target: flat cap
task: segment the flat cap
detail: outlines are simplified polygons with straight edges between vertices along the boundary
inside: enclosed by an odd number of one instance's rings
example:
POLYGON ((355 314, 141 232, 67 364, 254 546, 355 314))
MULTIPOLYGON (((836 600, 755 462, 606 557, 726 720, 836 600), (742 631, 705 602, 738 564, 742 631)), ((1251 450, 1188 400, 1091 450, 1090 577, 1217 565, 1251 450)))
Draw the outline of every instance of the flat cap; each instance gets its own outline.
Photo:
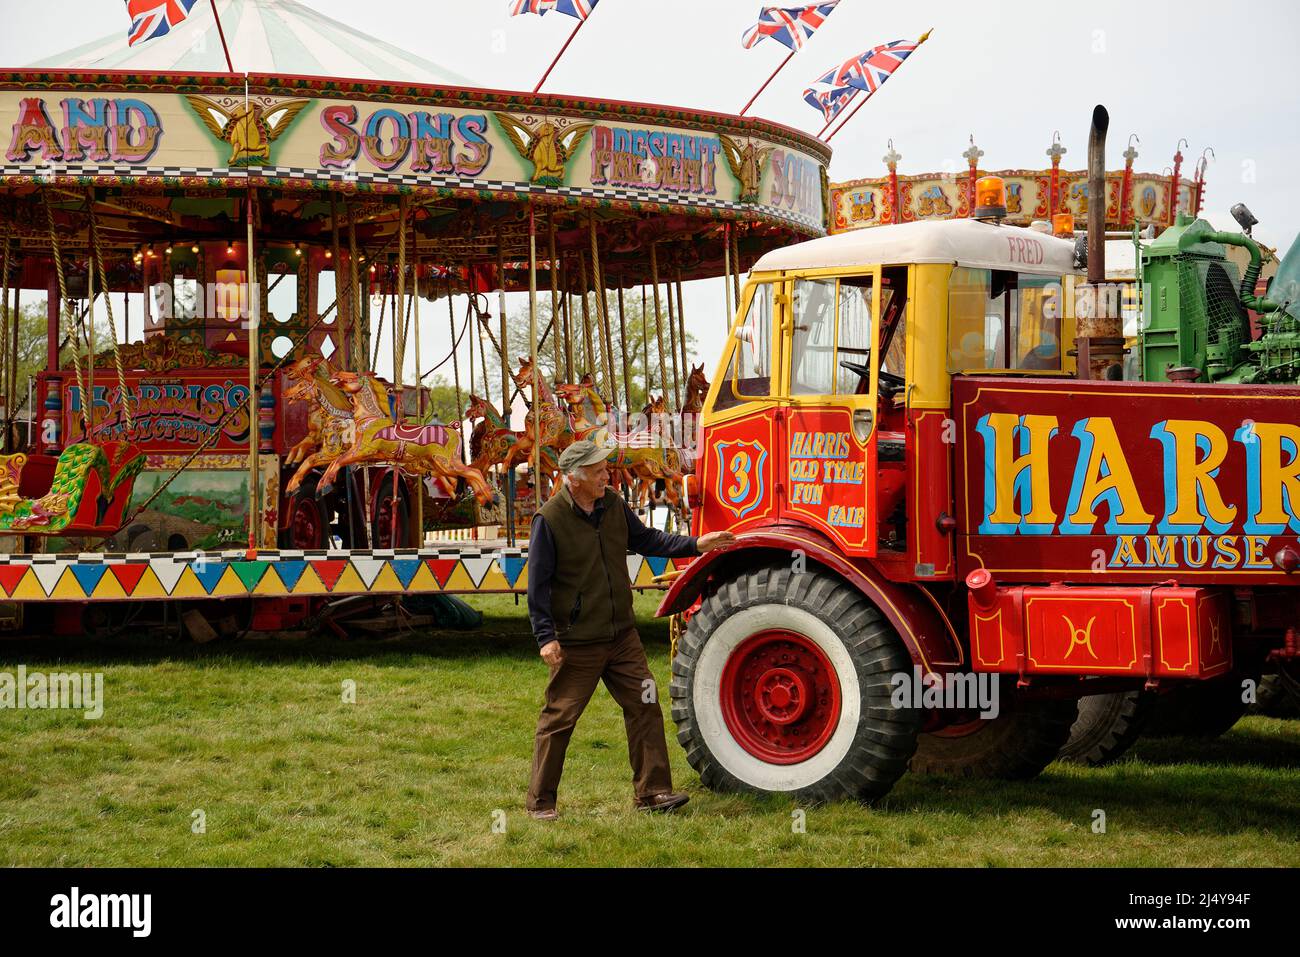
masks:
POLYGON ((580 467, 597 463, 608 459, 609 451, 590 440, 585 439, 574 442, 563 451, 558 459, 558 463, 561 470, 566 472, 580 467))

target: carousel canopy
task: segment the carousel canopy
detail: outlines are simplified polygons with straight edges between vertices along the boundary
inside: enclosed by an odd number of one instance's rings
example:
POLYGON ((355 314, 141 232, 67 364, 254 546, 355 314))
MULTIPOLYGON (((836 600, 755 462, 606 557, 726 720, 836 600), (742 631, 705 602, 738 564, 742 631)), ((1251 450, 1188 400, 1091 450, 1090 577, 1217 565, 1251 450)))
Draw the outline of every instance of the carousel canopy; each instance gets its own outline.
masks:
MULTIPOLYGON (((372 80, 460 86, 468 84, 463 77, 432 62, 363 33, 292 0, 217 0, 216 4, 234 68, 237 72, 338 77, 372 80)), ((130 47, 127 43, 127 20, 124 14, 120 32, 29 65, 34 69, 97 69, 142 72, 228 72, 221 42, 209 3, 196 4, 189 16, 164 36, 130 47)))

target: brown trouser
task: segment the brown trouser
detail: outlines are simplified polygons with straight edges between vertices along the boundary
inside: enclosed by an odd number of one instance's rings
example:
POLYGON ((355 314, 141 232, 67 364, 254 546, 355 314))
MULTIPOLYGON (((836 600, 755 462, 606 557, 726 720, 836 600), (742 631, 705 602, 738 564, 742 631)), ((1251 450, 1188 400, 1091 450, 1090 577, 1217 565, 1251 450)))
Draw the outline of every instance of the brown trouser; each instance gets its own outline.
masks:
POLYGON ((672 790, 669 760, 658 692, 636 629, 632 628, 613 641, 564 645, 562 664, 550 667, 550 679, 546 689, 545 703, 538 720, 527 802, 529 811, 555 807, 567 746, 577 722, 601 679, 623 711, 635 794, 640 799, 672 790))

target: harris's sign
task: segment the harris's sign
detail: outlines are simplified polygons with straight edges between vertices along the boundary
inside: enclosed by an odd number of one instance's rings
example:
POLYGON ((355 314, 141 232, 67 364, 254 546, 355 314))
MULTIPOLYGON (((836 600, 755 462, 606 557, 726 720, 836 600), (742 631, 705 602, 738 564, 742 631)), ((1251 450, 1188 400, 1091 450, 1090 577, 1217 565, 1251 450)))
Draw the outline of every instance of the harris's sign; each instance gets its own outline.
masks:
POLYGON ((965 572, 979 566, 1012 580, 1086 580, 1093 574, 1152 580, 1228 574, 1289 581, 1273 558, 1284 547, 1296 548, 1300 527, 1300 396, 1296 389, 1222 386, 1155 386, 1136 384, 964 378, 954 379, 954 412, 961 443, 958 489, 961 524, 958 551, 965 572))

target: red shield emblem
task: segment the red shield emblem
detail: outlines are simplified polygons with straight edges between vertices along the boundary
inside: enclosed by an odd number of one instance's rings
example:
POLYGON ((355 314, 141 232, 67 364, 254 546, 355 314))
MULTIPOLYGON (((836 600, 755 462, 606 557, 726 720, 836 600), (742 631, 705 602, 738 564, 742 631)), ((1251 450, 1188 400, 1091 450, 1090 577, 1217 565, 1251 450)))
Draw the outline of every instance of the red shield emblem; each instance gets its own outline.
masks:
POLYGON ((764 469, 768 453, 762 443, 750 441, 727 441, 714 445, 717 454, 718 474, 716 490, 718 501, 730 511, 738 521, 758 507, 765 497, 765 476, 764 469))

